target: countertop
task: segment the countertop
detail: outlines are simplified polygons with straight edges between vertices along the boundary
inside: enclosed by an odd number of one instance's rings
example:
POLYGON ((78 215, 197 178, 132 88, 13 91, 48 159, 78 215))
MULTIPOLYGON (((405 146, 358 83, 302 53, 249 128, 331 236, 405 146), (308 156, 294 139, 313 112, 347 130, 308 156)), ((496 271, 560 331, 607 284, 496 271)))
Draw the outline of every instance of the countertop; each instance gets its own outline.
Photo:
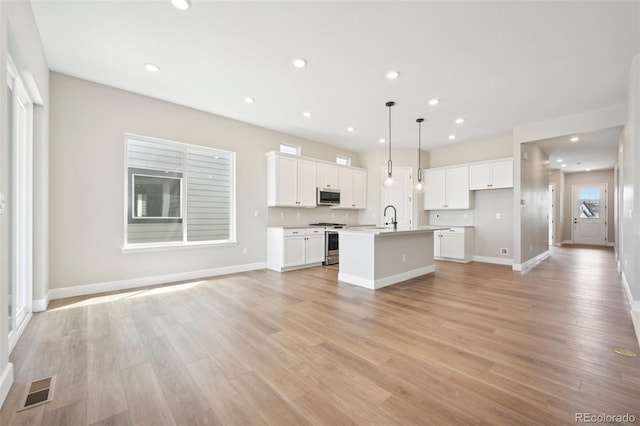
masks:
POLYGON ((352 227, 344 228, 336 230, 341 234, 355 234, 381 236, 399 235, 417 233, 431 233, 435 231, 450 229, 450 227, 436 226, 421 226, 413 228, 403 227, 394 230, 392 227, 357 227, 352 227))

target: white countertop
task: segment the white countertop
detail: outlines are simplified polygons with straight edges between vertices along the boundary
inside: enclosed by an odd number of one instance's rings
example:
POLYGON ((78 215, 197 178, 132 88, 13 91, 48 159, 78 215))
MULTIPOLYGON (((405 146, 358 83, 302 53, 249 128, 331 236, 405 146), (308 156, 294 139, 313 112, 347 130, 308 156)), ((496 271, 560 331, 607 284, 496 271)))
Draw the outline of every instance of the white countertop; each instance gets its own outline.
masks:
POLYGON ((370 235, 379 236, 402 235, 417 233, 431 233, 435 231, 448 229, 451 227, 435 226, 421 226, 417 227, 401 227, 397 229, 393 229, 393 227, 350 227, 336 230, 341 234, 351 234, 370 235))

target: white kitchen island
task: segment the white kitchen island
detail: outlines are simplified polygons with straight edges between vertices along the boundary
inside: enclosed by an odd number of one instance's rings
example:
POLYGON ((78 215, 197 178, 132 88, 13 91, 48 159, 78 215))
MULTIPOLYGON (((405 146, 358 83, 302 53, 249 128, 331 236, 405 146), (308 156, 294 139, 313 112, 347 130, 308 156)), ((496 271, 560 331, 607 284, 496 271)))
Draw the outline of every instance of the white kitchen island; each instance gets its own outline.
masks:
POLYGON ((375 290, 435 271, 434 257, 434 231, 449 229, 445 227, 422 226, 415 228, 401 228, 397 229, 389 228, 349 228, 338 230, 340 243, 339 260, 339 281, 375 290))

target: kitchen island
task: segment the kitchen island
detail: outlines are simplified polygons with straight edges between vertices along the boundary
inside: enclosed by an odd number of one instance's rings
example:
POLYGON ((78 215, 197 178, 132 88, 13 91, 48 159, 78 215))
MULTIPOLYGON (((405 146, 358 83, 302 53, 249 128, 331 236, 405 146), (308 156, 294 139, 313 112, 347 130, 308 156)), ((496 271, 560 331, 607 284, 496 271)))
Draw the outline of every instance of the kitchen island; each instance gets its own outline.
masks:
POLYGON ((338 230, 340 242, 339 263, 339 281, 375 290, 380 288, 398 283, 412 278, 434 272, 435 268, 434 257, 434 231, 449 229, 445 227, 422 226, 414 228, 398 228, 354 227, 338 230))

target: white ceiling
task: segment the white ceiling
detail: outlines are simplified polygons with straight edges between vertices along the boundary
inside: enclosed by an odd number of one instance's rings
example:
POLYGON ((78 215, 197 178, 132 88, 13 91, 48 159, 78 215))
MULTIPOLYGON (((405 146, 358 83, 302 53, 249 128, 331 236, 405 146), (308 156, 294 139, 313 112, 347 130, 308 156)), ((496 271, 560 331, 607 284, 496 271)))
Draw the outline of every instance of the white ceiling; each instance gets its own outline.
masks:
POLYGON ((620 133, 622 129, 618 126, 590 133, 582 133, 577 135, 566 135, 547 139, 536 142, 549 157, 549 169, 559 169, 567 173, 588 171, 587 169, 594 170, 613 169, 615 164, 617 149, 620 133), (570 141, 573 136, 580 138, 575 142, 570 141), (562 164, 567 164, 563 168, 562 164))
POLYGON ((630 59, 640 52, 640 1, 504 2, 294 1, 284 2, 206 1, 194 0, 190 11, 177 11, 169 1, 31 1, 51 70, 90 80, 355 151, 377 150, 388 133, 386 100, 397 101, 393 111, 393 148, 417 146, 417 117, 424 117, 423 146, 427 149, 448 144, 448 134, 456 133, 456 143, 510 135, 513 127, 625 103, 630 59), (291 66, 293 57, 305 57, 309 63, 303 70, 291 66), (401 77, 393 82, 385 78, 386 71, 399 70, 401 77), (147 62, 158 64, 162 71, 153 74, 144 69, 147 62), (439 107, 430 107, 427 102, 432 96, 442 99, 439 107), (246 95, 256 99, 252 106, 243 102, 246 95), (459 115, 467 120, 462 126, 453 122, 459 115), (302 111, 313 111, 312 118, 302 117, 302 111), (345 131, 350 125, 357 129, 352 133, 345 131))

